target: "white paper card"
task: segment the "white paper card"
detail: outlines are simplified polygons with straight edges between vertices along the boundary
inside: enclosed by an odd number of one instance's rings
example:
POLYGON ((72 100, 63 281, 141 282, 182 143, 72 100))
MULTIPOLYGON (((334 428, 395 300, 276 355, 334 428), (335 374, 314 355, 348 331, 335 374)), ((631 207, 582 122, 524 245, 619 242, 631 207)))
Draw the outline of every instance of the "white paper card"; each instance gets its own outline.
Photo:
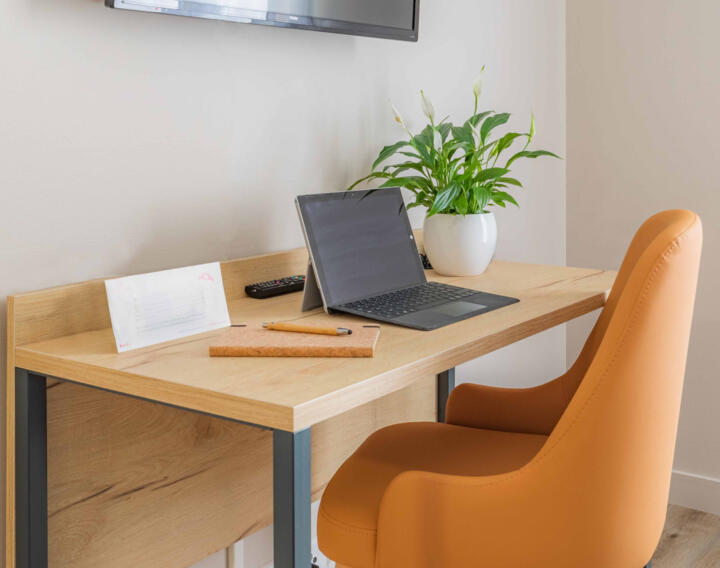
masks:
POLYGON ((222 280, 220 266, 218 262, 127 277, 105 281, 112 326, 118 351, 122 352, 211 330, 231 326, 222 280))

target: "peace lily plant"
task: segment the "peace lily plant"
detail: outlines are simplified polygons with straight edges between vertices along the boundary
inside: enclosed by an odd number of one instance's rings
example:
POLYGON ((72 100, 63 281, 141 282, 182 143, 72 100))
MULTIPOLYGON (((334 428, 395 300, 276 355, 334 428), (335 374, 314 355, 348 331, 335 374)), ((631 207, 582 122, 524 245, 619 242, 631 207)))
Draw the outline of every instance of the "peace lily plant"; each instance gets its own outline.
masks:
POLYGON ((511 176, 511 167, 517 160, 544 156, 559 157, 548 150, 532 150, 530 146, 535 135, 535 120, 532 114, 528 132, 510 132, 494 137, 495 130, 508 122, 511 114, 477 110, 483 82, 479 79, 473 84, 474 106, 472 115, 461 126, 450 123, 447 117, 437 122, 433 104, 421 89, 421 107, 429 122, 419 134, 413 134, 393 105, 394 118, 407 132, 408 138, 384 147, 373 164, 371 173, 352 184, 348 190, 367 180, 384 180, 379 188, 399 187, 411 191, 413 199, 406 208, 424 206, 427 210, 424 228, 425 251, 437 272, 449 275, 471 275, 483 272, 494 255, 497 232, 495 220, 490 208, 494 206, 519 205, 509 191, 522 187, 521 181, 511 176))

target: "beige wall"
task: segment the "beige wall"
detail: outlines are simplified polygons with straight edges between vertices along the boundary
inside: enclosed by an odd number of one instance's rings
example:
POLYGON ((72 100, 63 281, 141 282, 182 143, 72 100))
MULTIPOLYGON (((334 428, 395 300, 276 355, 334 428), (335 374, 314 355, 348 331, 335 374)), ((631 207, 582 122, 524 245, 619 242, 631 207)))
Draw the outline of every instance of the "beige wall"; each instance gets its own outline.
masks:
MULTIPOLYGON (((704 223, 705 243, 678 440, 672 500, 720 514, 720 351, 718 342, 720 327, 720 182, 717 165, 720 157, 720 3, 715 0, 572 0, 567 8, 568 112, 567 260, 569 264, 617 267, 635 229, 650 214, 666 208, 689 208, 699 213, 704 223)), ((587 328, 588 323, 568 328, 568 358, 575 357, 587 328)))
MULTIPOLYGON (((291 199, 298 193, 338 190, 365 171, 381 145, 403 134, 392 121, 387 102, 392 99, 416 127, 419 123, 417 92, 423 86, 438 108, 459 117, 471 109, 471 83, 483 63, 487 64, 485 106, 519 113, 512 126, 526 128, 531 107, 538 117, 538 145, 565 153, 564 0, 486 0, 422 0, 421 41, 415 44, 108 10, 97 0, 3 0, 0 21, 0 194, 3 214, 0 232, 0 299, 11 293, 102 276, 153 270, 298 246, 302 241, 291 199)), ((519 165, 517 174, 527 182, 519 210, 500 211, 499 258, 564 264, 564 164, 548 160, 519 165)), ((513 385, 539 383, 563 370, 565 354, 564 329, 557 329, 461 369, 459 377, 513 385)))

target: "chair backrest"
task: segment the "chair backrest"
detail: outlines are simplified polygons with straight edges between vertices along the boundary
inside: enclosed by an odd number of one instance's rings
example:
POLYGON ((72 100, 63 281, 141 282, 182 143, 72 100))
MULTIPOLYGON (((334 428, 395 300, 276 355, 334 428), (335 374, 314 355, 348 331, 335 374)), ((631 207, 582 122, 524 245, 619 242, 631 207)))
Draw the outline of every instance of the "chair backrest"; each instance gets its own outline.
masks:
POLYGON ((702 227, 698 216, 689 211, 673 210, 657 214, 644 223, 632 241, 606 305, 576 362, 564 378, 566 393, 573 398, 532 466, 540 470, 548 491, 555 492, 557 508, 567 534, 592 554, 587 566, 640 567, 649 559, 659 539, 664 524, 702 242, 702 227))
MULTIPOLYGON (((677 231, 688 224, 697 222, 698 242, 698 263, 699 261, 699 252, 702 242, 702 230, 699 218, 693 212, 682 210, 669 210, 658 213, 647 220, 638 230, 632 240, 621 265, 619 272, 605 306, 576 361, 563 378, 565 392, 572 396, 583 379, 608 328, 609 324, 632 273, 642 272, 653 259, 654 252, 668 245, 668 239, 673 240, 673 235, 677 236, 677 231), (644 256, 644 264, 640 264, 640 258, 644 256)), ((694 295, 689 298, 691 315, 694 295)), ((697 269, 694 274, 697 279, 697 269)))

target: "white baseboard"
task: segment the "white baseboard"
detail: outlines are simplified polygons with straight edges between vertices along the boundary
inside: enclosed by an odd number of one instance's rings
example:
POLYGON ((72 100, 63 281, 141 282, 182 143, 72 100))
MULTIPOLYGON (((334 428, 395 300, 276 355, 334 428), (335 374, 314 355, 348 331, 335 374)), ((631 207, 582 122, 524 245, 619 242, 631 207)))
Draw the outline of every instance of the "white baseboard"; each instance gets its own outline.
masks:
POLYGON ((674 470, 672 475, 670 497, 670 503, 711 513, 716 515, 720 515, 720 479, 704 476, 682 471, 674 470))

